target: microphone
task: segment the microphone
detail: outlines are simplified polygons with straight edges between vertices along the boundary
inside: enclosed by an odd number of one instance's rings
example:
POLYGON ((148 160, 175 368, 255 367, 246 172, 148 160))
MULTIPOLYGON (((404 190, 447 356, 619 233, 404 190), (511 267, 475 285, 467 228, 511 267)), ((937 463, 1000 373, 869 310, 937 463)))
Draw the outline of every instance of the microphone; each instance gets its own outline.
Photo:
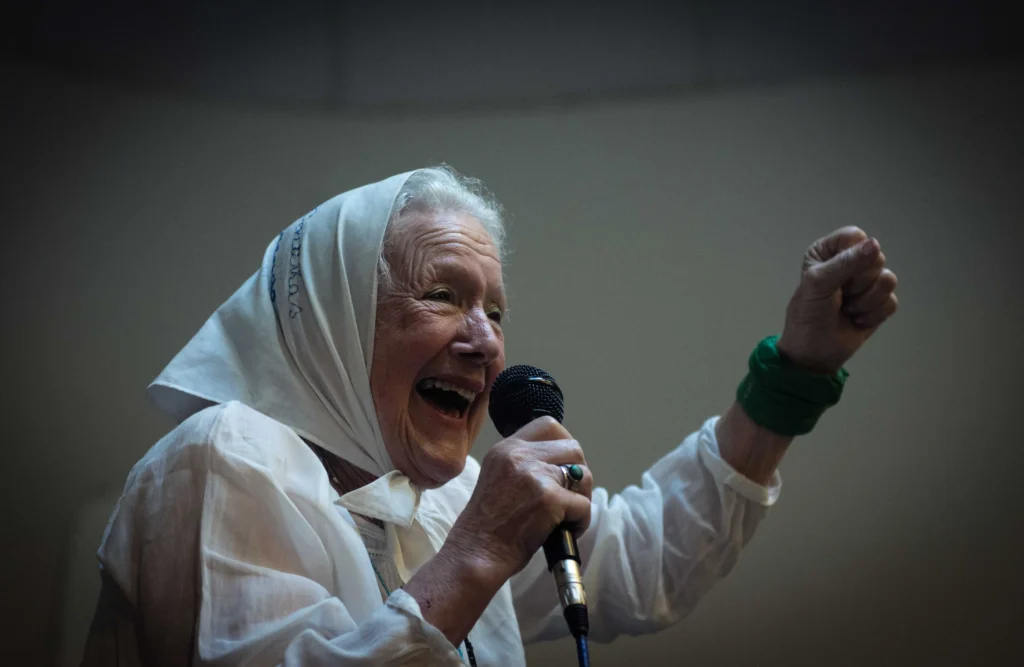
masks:
MULTIPOLYGON (((533 420, 546 415, 552 417, 561 423, 564 416, 564 401, 563 394, 552 376, 540 369, 526 365, 516 365, 506 369, 496 377, 490 392, 489 414, 498 431, 505 439, 533 420)), ((585 596, 580 569, 581 562, 576 540, 569 524, 563 523, 557 527, 543 545, 549 571, 553 573, 564 616, 574 637, 578 640, 589 632, 589 623, 585 596)), ((586 650, 584 641, 582 651, 586 650)))

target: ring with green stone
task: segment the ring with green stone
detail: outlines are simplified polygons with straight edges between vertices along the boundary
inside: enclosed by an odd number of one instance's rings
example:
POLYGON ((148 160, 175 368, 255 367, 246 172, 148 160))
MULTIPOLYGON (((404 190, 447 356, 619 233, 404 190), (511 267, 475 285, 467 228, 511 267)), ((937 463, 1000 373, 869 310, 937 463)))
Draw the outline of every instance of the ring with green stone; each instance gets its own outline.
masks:
POLYGON ((584 472, 582 466, 574 464, 562 465, 558 466, 562 474, 563 486, 567 489, 574 492, 579 492, 580 488, 580 483, 584 476, 584 472))

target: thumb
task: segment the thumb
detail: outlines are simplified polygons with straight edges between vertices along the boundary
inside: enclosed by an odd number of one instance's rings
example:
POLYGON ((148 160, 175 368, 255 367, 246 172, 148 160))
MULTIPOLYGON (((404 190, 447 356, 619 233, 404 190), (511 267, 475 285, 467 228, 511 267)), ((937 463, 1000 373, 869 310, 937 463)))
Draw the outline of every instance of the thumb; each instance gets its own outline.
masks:
POLYGON ((805 275, 815 290, 821 294, 828 294, 834 292, 863 271, 871 269, 880 247, 875 239, 869 238, 843 251, 826 261, 818 263, 808 268, 805 275))

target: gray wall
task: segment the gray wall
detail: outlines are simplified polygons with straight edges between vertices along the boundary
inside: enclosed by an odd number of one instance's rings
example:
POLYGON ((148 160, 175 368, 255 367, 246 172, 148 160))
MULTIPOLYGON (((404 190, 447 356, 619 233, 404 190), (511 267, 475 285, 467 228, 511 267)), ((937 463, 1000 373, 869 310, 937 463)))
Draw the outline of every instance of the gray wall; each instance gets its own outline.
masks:
MULTIPOLYGON (((1003 66, 771 87, 563 108, 375 118, 216 104, 75 82, 4 66, 5 195, 3 393, 5 558, 6 654, 30 662, 75 663, 98 589, 93 553, 106 516, 130 467, 171 425, 144 399, 144 387, 212 312, 257 266, 266 243, 287 223, 336 192, 407 169, 442 160, 484 179, 511 210, 514 252, 506 268, 513 297, 506 356, 550 369, 568 394, 567 425, 584 444, 598 481, 613 490, 634 482, 648 463, 729 403, 751 347, 761 336, 779 331, 806 244, 840 225, 857 224, 878 237, 900 279, 901 311, 848 366, 852 373, 844 400, 786 458, 783 496, 732 574, 676 630, 592 648, 595 664, 801 665, 958 663, 1010 655, 1021 601, 1019 472, 1023 463, 1019 385, 1022 177, 1022 68, 1003 66)), ((572 646, 564 641, 530 648, 531 665, 571 664, 572 646)), ((497 438, 489 429, 476 449, 479 455, 497 438)))

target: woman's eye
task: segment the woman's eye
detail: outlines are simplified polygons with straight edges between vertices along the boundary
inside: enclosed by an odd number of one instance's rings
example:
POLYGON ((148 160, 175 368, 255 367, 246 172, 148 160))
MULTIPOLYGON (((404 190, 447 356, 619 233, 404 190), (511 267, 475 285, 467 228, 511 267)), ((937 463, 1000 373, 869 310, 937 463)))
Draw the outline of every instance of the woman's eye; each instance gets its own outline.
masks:
POLYGON ((437 289, 427 294, 427 299, 448 302, 452 302, 452 292, 447 289, 437 289))
POLYGON ((499 324, 500 324, 502 320, 502 316, 503 316, 501 311, 491 311, 488 315, 489 318, 499 324))

